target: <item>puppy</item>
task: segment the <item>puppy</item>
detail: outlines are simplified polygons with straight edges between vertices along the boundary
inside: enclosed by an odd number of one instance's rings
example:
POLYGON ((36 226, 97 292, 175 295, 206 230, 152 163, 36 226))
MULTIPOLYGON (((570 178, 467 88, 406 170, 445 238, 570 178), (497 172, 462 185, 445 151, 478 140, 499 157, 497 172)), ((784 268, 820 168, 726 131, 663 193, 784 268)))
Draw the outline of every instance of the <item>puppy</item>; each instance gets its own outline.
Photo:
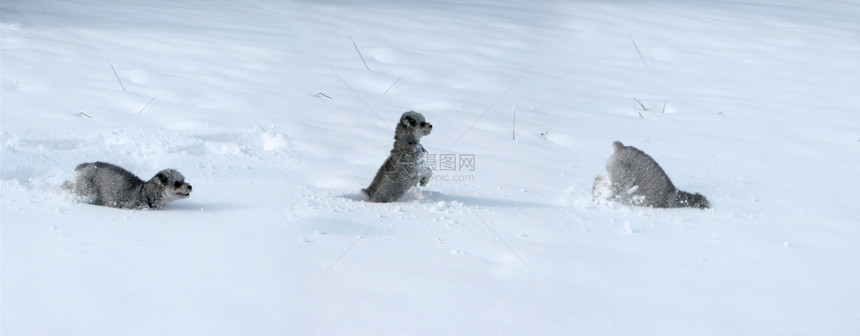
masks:
POLYGON ((667 175, 655 160, 637 148, 630 146, 625 146, 616 140, 613 144, 614 152, 606 162, 606 176, 598 176, 594 184, 593 193, 596 201, 602 198, 618 200, 626 204, 663 208, 689 207, 693 208, 706 209, 710 207, 708 200, 702 195, 697 193, 693 194, 676 189, 667 175))
POLYGON ((426 122, 423 115, 413 111, 409 111, 402 114, 399 122, 396 127, 394 145, 389 156, 380 168, 369 187, 361 190, 365 199, 371 202, 392 202, 397 200, 405 194, 407 190, 416 185, 425 186, 432 175, 430 168, 425 166, 423 162, 424 148, 419 142, 422 137, 430 134, 432 130, 432 125, 426 122))
POLYGON ((119 208, 134 209, 162 209, 168 202, 189 197, 193 187, 184 181, 184 176, 174 169, 166 169, 159 172, 150 180, 145 182, 130 172, 118 166, 103 162, 82 163, 76 167, 76 177, 74 182, 66 181, 62 187, 77 195, 82 202, 119 208))

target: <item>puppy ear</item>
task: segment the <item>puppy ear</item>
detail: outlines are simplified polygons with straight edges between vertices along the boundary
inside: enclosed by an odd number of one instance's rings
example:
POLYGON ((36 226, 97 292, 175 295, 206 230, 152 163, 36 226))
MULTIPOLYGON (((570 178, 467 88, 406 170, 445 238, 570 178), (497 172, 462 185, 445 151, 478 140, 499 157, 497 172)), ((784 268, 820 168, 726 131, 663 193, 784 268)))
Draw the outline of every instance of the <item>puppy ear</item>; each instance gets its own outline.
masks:
POLYGON ((404 125, 410 128, 412 128, 416 126, 417 125, 417 121, 413 116, 407 115, 402 118, 401 121, 404 125))
POLYGON ((164 186, 168 185, 168 184, 170 180, 169 176, 163 172, 159 172, 155 177, 155 179, 158 183, 160 185, 164 186))

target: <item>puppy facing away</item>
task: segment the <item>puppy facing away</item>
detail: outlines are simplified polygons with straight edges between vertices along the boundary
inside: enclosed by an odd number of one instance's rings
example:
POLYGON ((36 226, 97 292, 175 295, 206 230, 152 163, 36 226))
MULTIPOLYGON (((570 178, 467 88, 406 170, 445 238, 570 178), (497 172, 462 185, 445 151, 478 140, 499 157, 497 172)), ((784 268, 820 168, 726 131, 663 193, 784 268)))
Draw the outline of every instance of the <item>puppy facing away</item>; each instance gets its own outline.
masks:
POLYGON ((394 145, 388 157, 378 171, 375 177, 367 188, 361 190, 365 200, 372 202, 394 202, 404 195, 410 188, 417 185, 425 186, 432 175, 430 168, 424 165, 423 156, 426 151, 419 142, 422 137, 431 133, 432 125, 426 122, 423 115, 413 111, 403 113, 396 127, 394 145))
POLYGON ((82 201, 90 204, 129 209, 162 209, 168 202, 189 197, 193 187, 184 181, 184 176, 174 169, 165 169, 157 173, 153 178, 145 182, 130 172, 118 166, 103 162, 81 163, 76 168, 76 176, 74 182, 68 180, 63 184, 63 188, 71 191, 82 201))
POLYGON ((615 141, 613 145, 614 152, 606 162, 606 175, 596 177, 593 192, 595 200, 604 199, 614 199, 626 204, 663 208, 689 207, 693 208, 706 209, 710 207, 708 200, 703 195, 696 193, 694 194, 679 190, 672 183, 667 175, 655 160, 647 154, 632 146, 624 146, 621 142, 615 141))

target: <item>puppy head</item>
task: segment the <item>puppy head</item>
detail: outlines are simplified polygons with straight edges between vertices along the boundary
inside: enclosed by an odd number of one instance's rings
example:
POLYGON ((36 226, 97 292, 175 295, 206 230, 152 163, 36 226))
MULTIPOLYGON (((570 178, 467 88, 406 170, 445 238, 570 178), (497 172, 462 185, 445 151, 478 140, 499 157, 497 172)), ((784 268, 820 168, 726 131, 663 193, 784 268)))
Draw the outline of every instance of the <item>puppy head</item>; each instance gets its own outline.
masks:
POLYGON ((164 188, 163 194, 166 199, 169 200, 183 199, 189 197, 192 190, 192 186, 184 181, 184 175, 173 169, 166 169, 159 172, 154 178, 160 186, 164 188))
POLYGON ((430 134, 432 130, 433 125, 427 122, 422 114, 412 111, 402 113, 398 127, 398 133, 403 130, 413 133, 416 138, 419 138, 430 134))

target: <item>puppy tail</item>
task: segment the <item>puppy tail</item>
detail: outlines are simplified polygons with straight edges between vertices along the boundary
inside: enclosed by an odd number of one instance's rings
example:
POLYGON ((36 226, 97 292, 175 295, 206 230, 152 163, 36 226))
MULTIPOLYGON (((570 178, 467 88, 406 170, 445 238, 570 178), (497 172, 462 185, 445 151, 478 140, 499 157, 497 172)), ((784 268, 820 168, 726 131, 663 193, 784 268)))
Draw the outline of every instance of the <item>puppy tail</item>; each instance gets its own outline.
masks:
POLYGON ((678 190, 677 195, 672 205, 676 207, 688 207, 702 209, 710 209, 710 203, 705 196, 698 193, 689 193, 684 191, 678 190))

